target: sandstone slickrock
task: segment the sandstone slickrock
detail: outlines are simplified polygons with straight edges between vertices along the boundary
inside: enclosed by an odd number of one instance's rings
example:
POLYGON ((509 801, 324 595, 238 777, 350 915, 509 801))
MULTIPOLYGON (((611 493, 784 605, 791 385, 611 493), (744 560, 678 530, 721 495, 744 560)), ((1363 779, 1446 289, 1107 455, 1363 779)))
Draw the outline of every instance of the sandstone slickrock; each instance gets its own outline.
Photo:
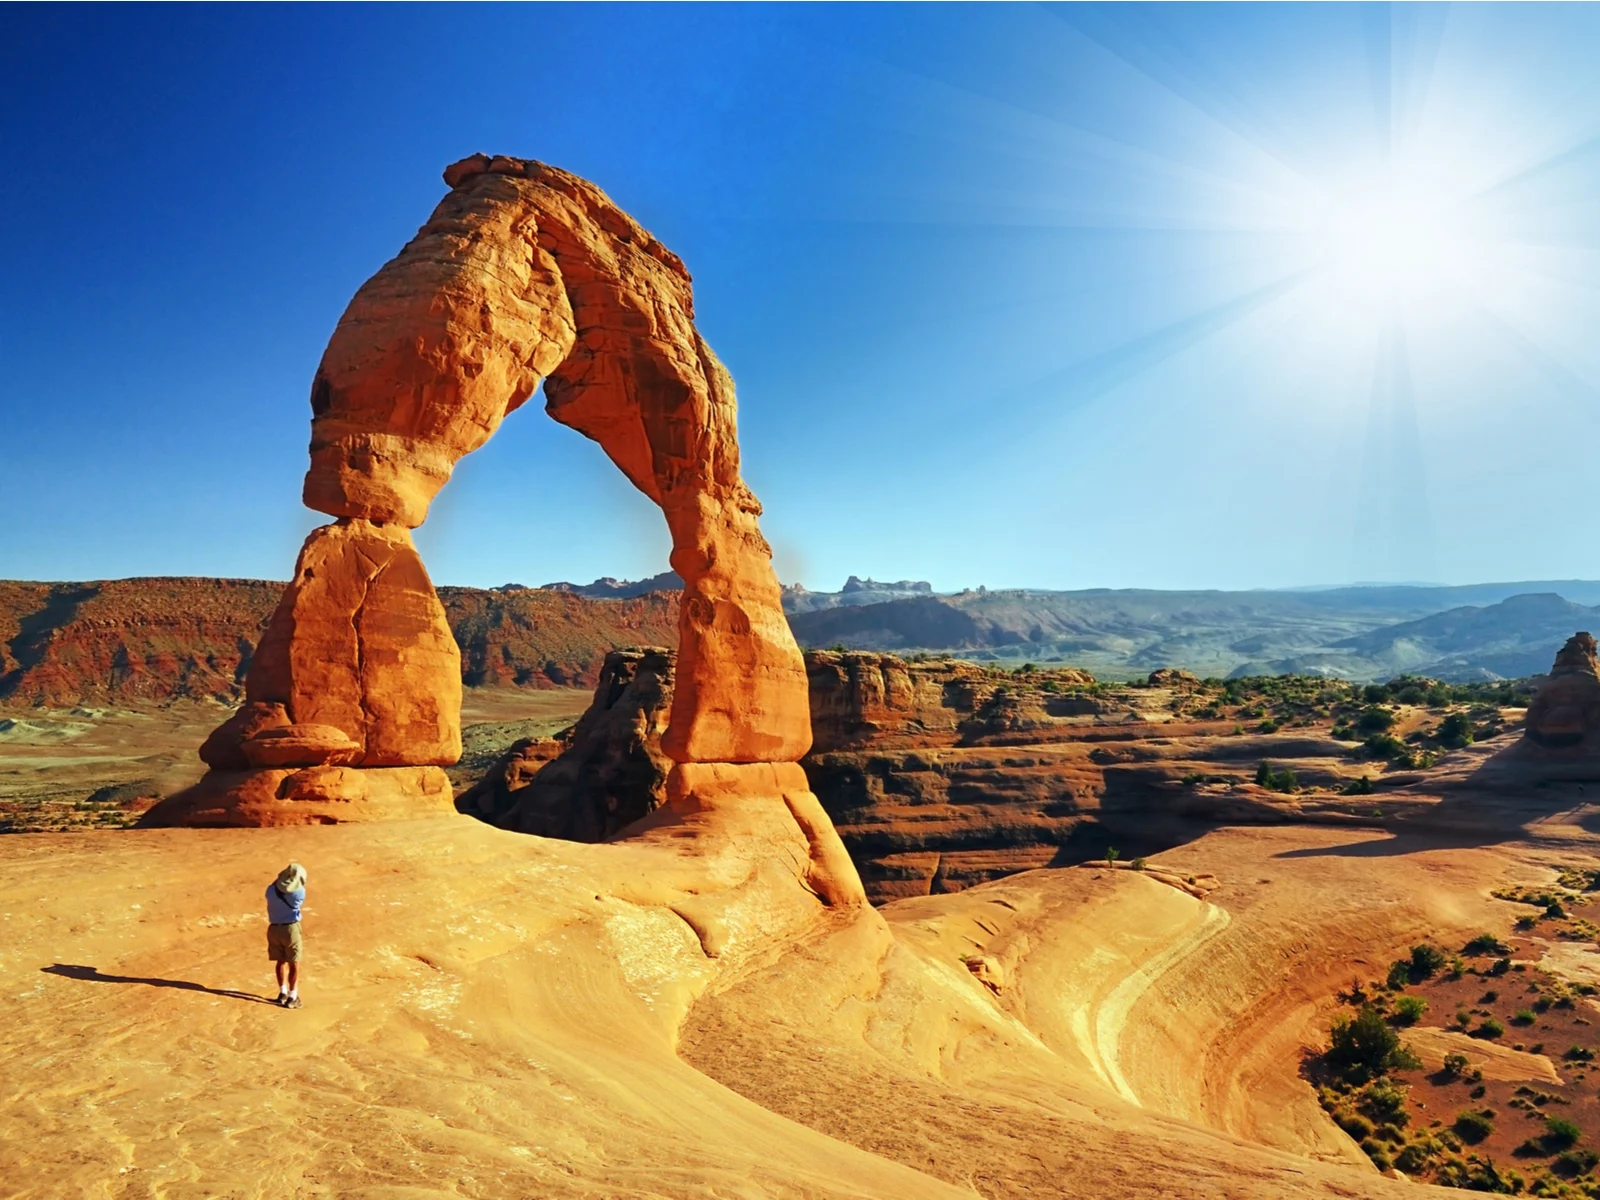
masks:
MULTIPOLYGON (((769 546, 757 528, 761 507, 740 476, 733 380, 695 328, 691 279, 681 260, 586 180, 534 161, 479 154, 446 168, 448 193, 413 240, 359 289, 336 327, 313 380, 310 458, 302 499, 338 521, 313 532, 249 671, 248 700, 283 704, 291 725, 331 725, 363 748, 357 766, 318 766, 320 794, 344 785, 362 791, 361 768, 429 767, 459 756, 459 669, 445 616, 409 537, 460 458, 482 444, 543 383, 548 414, 596 441, 631 481, 662 509, 672 540, 671 567, 681 579, 676 680, 660 751, 675 764, 666 782, 667 804, 695 830, 741 797, 767 815, 766 839, 806 847, 813 892, 843 903, 865 898, 828 822, 806 818, 804 775, 796 763, 811 747, 805 666, 785 619, 769 546)), ((180 806, 158 805, 146 821, 167 821, 180 806)), ((292 810, 295 799, 279 783, 276 797, 292 810)))

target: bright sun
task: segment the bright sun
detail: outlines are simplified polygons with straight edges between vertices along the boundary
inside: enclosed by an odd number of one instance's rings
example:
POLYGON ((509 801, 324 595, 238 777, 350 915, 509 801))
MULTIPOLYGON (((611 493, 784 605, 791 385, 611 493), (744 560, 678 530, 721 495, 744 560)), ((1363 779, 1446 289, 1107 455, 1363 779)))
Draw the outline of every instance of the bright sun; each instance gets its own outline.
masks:
POLYGON ((1320 204, 1313 220, 1319 263, 1352 298, 1371 303, 1400 303, 1421 298, 1428 292, 1447 285, 1469 249, 1451 222, 1439 198, 1416 184, 1396 179, 1379 179, 1333 193, 1320 204))

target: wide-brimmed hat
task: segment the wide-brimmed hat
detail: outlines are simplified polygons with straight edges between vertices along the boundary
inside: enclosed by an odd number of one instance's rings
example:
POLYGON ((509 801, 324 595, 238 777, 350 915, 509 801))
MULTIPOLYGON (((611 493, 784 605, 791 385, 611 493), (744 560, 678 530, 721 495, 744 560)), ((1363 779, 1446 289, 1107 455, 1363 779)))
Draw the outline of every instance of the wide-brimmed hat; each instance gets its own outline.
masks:
POLYGON ((280 892, 289 893, 299 890, 305 886, 307 878, 305 868, 297 862, 290 862, 278 875, 275 881, 275 885, 280 892))

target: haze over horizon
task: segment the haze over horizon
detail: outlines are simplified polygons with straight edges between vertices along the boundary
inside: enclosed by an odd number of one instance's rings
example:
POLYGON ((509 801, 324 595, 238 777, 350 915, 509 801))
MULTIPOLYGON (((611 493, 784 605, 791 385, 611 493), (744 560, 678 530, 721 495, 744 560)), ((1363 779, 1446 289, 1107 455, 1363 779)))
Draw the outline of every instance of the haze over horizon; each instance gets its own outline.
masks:
MULTIPOLYGON (((0 577, 62 580, 169 574, 287 578, 301 536, 325 518, 299 507, 313 369, 349 295, 409 239, 444 192, 440 168, 476 150, 538 157, 592 178, 684 258, 695 277, 698 324, 738 380, 743 461, 784 581, 832 591, 850 574, 962 587, 1239 589, 1337 586, 1340 579, 1475 582, 1595 577, 1586 537, 1600 510, 1576 451, 1594 435, 1600 240, 1592 198, 1600 184, 1600 11, 1582 6, 865 6, 839 7, 0 9, 0 142, 17 168, 0 181, 0 475, 6 482, 0 577)), ((543 417, 534 400, 460 466, 416 540, 438 584, 652 576, 667 566, 661 515, 587 440, 543 417)))

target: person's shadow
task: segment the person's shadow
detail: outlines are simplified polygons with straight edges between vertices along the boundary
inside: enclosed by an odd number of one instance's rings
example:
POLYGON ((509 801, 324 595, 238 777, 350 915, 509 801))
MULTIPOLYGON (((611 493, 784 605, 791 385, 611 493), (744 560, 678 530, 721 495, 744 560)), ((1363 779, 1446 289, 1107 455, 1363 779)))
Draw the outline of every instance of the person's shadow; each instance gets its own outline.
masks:
POLYGON ((57 963, 40 969, 44 973, 78 980, 119 984, 140 984, 153 987, 196 991, 218 996, 265 1004, 273 1004, 272 1000, 261 996, 230 989, 216 989, 190 981, 102 974, 96 967, 57 963))

